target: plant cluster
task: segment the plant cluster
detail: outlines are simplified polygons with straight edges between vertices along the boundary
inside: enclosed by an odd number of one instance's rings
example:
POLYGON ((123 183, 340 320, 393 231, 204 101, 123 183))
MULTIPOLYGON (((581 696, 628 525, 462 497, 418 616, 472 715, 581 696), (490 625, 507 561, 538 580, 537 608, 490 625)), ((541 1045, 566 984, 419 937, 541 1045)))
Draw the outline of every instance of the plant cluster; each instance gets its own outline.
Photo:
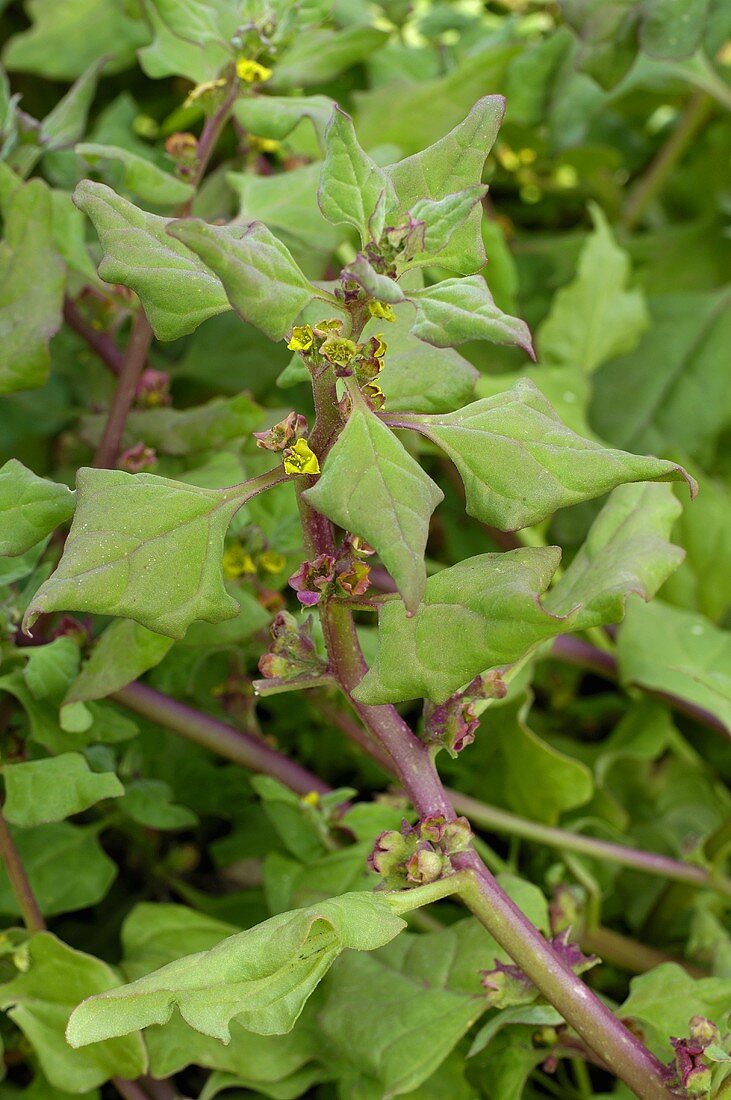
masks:
POLYGON ((731 941, 727 932, 731 699, 728 335, 727 161, 731 20, 725 3, 384 0, 380 5, 312 0, 33 0, 0 6, 6 41, 0 78, 0 858, 0 1036, 4 1049, 0 1100, 287 1098, 507 1100, 731 1096, 731 941))

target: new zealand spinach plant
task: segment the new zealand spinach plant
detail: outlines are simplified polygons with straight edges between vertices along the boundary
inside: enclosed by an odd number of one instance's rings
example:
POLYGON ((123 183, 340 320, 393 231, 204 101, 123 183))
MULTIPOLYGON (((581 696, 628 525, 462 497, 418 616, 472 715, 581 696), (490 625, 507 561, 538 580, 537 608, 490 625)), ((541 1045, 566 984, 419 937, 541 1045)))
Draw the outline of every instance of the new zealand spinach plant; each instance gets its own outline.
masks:
POLYGON ((730 942, 723 927, 731 890, 722 865, 729 843, 723 736, 729 732, 727 521, 722 440, 731 418, 718 360, 724 341, 723 261, 710 251, 679 289, 660 270, 669 239, 699 258, 711 220, 692 216, 692 184, 661 205, 659 195, 695 138, 728 151, 721 6, 684 28, 683 5, 627 5, 609 28, 599 4, 528 5, 371 5, 183 0, 125 5, 35 1, 28 29, 16 4, 5 13, 8 69, 75 82, 49 110, 46 80, 1 84, 0 439, 0 717, 2 748, 0 999, 6 1075, 0 1098, 173 1100, 177 1097, 540 1098, 724 1096, 729 1087, 730 942), (625 85, 634 145, 614 132, 625 85), (653 123, 638 118, 644 63, 653 123), (638 175, 623 211, 615 204, 630 173, 638 175), (644 148, 669 123, 667 144, 644 148), (638 225, 636 256, 622 248, 638 225), (666 292, 646 303, 656 277, 666 292))

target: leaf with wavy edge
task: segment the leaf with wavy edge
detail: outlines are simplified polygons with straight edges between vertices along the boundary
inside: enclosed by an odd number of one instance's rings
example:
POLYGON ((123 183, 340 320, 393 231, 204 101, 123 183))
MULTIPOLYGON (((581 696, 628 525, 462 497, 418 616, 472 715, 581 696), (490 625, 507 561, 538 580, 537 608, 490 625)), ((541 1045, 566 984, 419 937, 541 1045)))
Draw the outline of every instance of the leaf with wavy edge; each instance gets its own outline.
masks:
POLYGON ((350 116, 336 106, 325 135, 326 153, 322 168, 318 200, 323 215, 334 224, 348 223, 358 229, 364 244, 372 239, 378 241, 385 225, 388 214, 394 211, 397 205, 396 193, 390 178, 359 145, 350 116))
POLYGON ((437 347, 451 347, 471 340, 484 339, 494 343, 520 346, 534 359, 529 329, 523 320, 507 315, 496 306, 486 282, 480 274, 467 277, 447 279, 427 288, 410 292, 409 299, 416 306, 417 314, 412 330, 418 338, 437 347))
POLYGON ((193 621, 221 622, 238 614, 240 605, 224 589, 222 563, 224 539, 231 518, 244 502, 268 484, 251 482, 223 490, 207 489, 145 473, 132 475, 122 471, 81 468, 77 474, 78 506, 59 566, 33 597, 23 621, 26 632, 40 614, 55 611, 85 611, 130 618, 158 633, 180 639, 193 621))
POLYGON ((440 446, 454 462, 465 484, 467 512, 484 522, 507 531, 532 525, 552 515, 557 509, 599 496, 627 481, 686 480, 693 495, 696 483, 679 464, 648 456, 639 456, 607 447, 578 435, 564 424, 535 385, 527 379, 520 379, 508 390, 493 397, 484 398, 454 412, 416 417, 393 417, 394 425, 412 427, 440 446))
POLYGON ((127 286, 138 294, 155 335, 160 340, 172 340, 192 332, 206 319, 230 308, 226 294, 219 280, 194 252, 165 232, 170 220, 139 209, 105 185, 84 179, 76 188, 73 198, 76 206, 89 216, 98 234, 104 254, 99 267, 99 275, 106 282, 127 286))
POLYGON ((71 1015, 66 1032, 69 1044, 75 1048, 130 1033, 147 1026, 167 1023, 176 1006, 185 1021, 197 1030, 227 1044, 230 1040, 229 1024, 233 1018, 247 1029, 263 1035, 284 1034, 292 1029, 307 1000, 329 968, 345 948, 369 952, 391 941, 405 926, 405 922, 393 913, 386 898, 362 892, 332 898, 310 907, 280 914, 257 926, 222 941, 212 949, 179 959, 136 981, 85 1000, 71 1015))

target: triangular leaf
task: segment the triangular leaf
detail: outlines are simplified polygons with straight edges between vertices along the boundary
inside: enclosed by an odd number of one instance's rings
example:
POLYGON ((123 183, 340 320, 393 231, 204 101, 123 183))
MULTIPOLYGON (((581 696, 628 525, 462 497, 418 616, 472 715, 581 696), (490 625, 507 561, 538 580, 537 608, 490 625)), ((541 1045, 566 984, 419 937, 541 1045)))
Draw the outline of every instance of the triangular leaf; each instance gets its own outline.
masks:
POLYGON ((343 895, 311 907, 277 915, 255 927, 223 941, 210 950, 182 958, 129 985, 88 999, 73 1012, 67 1030, 67 1040, 75 1048, 168 1021, 177 1006, 184 1020, 199 1031, 228 1043, 230 1039, 229 1025, 234 1016, 246 1029, 265 1035, 286 1033, 293 1027, 311 993, 344 948, 369 951, 388 943, 405 927, 405 922, 394 914, 385 898, 363 892, 343 895))
POLYGON ((243 319, 256 326, 272 340, 281 340, 305 306, 322 292, 312 285, 297 265, 287 247, 260 221, 243 226, 214 226, 197 219, 186 219, 171 223, 168 227, 169 236, 187 245, 218 276, 233 307, 243 319))
POLYGON ((443 497, 442 493, 387 427, 365 408, 355 407, 347 424, 325 461, 322 475, 316 485, 304 492, 308 503, 346 530, 359 535, 376 548, 395 581, 408 608, 414 609, 420 601, 426 580, 424 557, 430 516, 443 497))
POLYGON ((456 464, 465 486, 468 512, 482 521, 505 530, 519 529, 550 517, 556 509, 596 497, 627 481, 686 480, 693 491, 694 482, 680 466, 667 460, 629 454, 584 438, 566 427, 532 381, 525 379, 517 381, 509 391, 477 401, 454 412, 403 420, 438 444, 456 464))
POLYGON ((2 772, 6 790, 6 798, 3 809, 4 817, 13 824, 28 827, 62 820, 74 814, 79 813, 105 798, 117 798, 124 794, 124 788, 113 772, 96 773, 91 771, 84 757, 78 753, 66 753, 56 757, 4 766, 2 772))
POLYGON ((422 290, 412 291, 408 297, 416 305, 417 315, 412 331, 418 338, 437 347, 449 347, 471 340, 483 339, 495 343, 521 346, 533 357, 530 333, 525 322, 502 312, 495 304, 483 277, 478 274, 464 278, 448 279, 422 290))
POLYGON ((225 292, 216 276, 183 244, 166 233, 167 219, 139 209, 103 184, 85 180, 77 186, 74 196, 75 204, 90 217, 99 236, 104 254, 98 273, 108 283, 126 285, 138 294, 156 337, 161 340, 172 340, 195 330, 204 320, 229 308, 225 292))
POLYGON ((65 486, 37 476, 20 462, 11 458, 0 470, 0 555, 14 556, 22 554, 43 540, 59 525, 71 517, 75 504, 75 494, 65 486))
POLYGON ((116 162, 122 166, 123 187, 135 193, 142 201, 158 205, 171 205, 182 203, 192 195, 194 190, 192 185, 166 172, 151 161, 129 150, 114 146, 95 143, 78 143, 74 151, 93 167, 99 162, 116 162))
POLYGON ((347 223, 358 229, 363 245, 370 240, 378 241, 385 226, 387 216, 397 205, 396 194, 389 176, 359 146, 351 118, 336 105, 326 133, 326 155, 323 163, 318 198, 320 207, 325 217, 335 224, 347 223))
POLYGON ((231 518, 246 498, 246 491, 205 489, 148 474, 133 475, 120 471, 82 468, 77 475, 78 505, 62 558, 55 572, 39 589, 26 612, 25 625, 28 629, 40 614, 58 610, 85 611, 131 618, 154 631, 178 639, 196 618, 217 623, 238 614, 239 604, 224 590, 222 562, 224 538, 231 518))

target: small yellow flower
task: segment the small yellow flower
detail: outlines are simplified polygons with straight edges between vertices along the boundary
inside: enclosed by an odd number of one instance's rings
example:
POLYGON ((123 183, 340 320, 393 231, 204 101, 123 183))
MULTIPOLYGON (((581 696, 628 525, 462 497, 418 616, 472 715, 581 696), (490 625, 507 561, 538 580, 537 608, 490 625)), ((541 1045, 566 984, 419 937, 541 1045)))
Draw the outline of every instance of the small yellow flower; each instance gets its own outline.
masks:
POLYGON ((373 354, 375 358, 380 359, 385 356, 388 346, 384 340, 382 334, 377 334, 371 339, 375 342, 373 346, 373 354))
POLYGON ((320 794, 316 791, 312 791, 302 796, 301 801, 306 805, 313 807, 318 807, 320 803, 320 794))
POLYGON ((358 345, 348 338, 336 336, 330 336, 322 344, 320 350, 322 354, 331 362, 342 367, 347 366, 357 353, 359 349, 358 345))
POLYGON ((395 322, 396 318, 393 308, 390 304, 381 302, 377 300, 371 300, 368 304, 368 310, 372 317, 391 322, 395 322))
POLYGON ((240 58, 236 63, 236 70, 238 78, 248 84, 266 82, 271 76, 273 70, 252 59, 240 58))
POLYGON ((300 438, 289 448, 284 453, 284 468, 286 473, 290 475, 311 475, 320 473, 320 468, 317 456, 311 449, 305 439, 300 438))
POLYGON ((256 566, 251 555, 239 544, 234 544, 225 550, 223 557, 223 566, 224 576, 228 579, 232 579, 247 574, 256 574, 256 566))
POLYGON ((370 382, 361 390, 369 401, 374 409, 378 410, 384 407, 386 398, 384 392, 376 382, 370 382))
POLYGON ((260 137, 255 135, 249 134, 247 138, 249 146, 254 150, 264 153, 276 153, 280 148, 280 142, 274 139, 260 137))
POLYGON ((307 324, 302 326, 294 326, 291 337, 287 345, 288 349, 294 351, 307 351, 312 348, 314 340, 314 336, 312 328, 307 324))
POLYGON ((267 550, 258 556, 258 564, 261 569, 272 574, 276 574, 282 571, 286 564, 286 557, 278 551, 272 550, 267 550))
POLYGON ((338 335, 342 334, 343 322, 339 319, 335 318, 318 322, 316 326, 317 330, 322 333, 330 334, 334 333, 338 335))
POLYGON ((186 107, 190 106, 198 100, 211 93, 221 88, 225 87, 227 82, 223 77, 216 80, 201 83, 194 87, 187 97, 183 106, 186 107))

